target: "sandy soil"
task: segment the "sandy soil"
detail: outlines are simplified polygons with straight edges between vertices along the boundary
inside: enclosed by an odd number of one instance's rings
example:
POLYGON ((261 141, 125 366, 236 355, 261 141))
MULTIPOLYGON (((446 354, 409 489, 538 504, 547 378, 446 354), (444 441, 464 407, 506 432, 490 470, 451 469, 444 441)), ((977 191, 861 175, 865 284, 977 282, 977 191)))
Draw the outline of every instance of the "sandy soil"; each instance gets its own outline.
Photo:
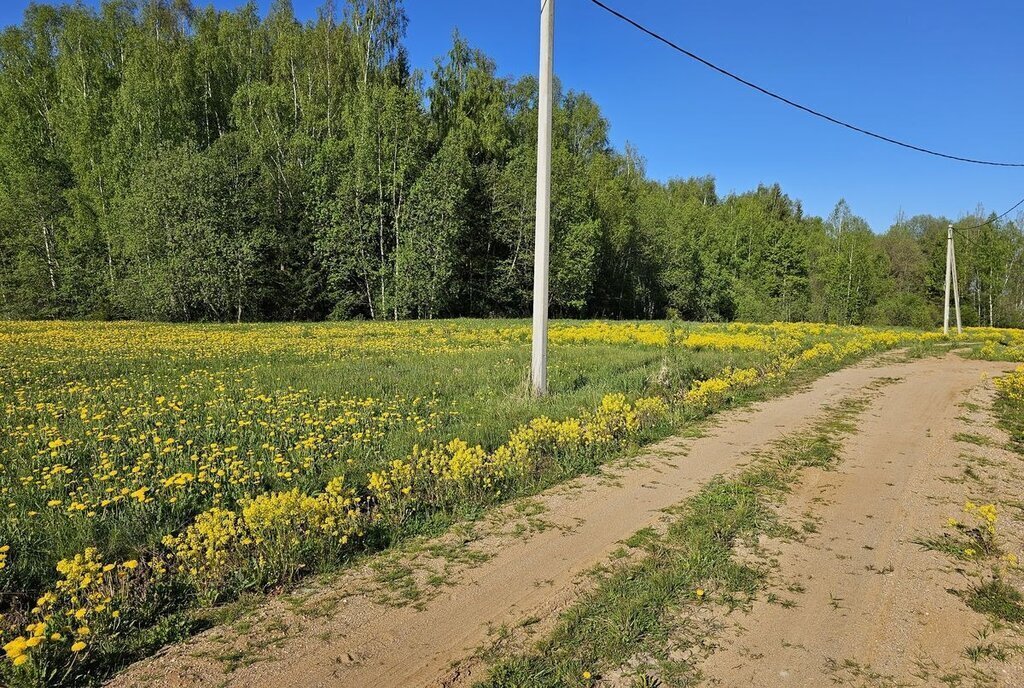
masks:
MULTIPOLYGON (((992 628, 985 617, 970 610, 954 592, 969 589, 979 572, 914 542, 943 532, 948 518, 961 518, 965 499, 999 503, 1020 498, 1019 458, 995 446, 980 448, 957 440, 958 433, 987 433, 999 446, 1006 443, 982 409, 990 402, 992 387, 980 374, 997 372, 1001 365, 962 361, 952 357, 906 367, 903 382, 887 387, 860 420, 857 431, 844 442, 844 460, 837 471, 808 471, 783 510, 793 519, 811 519, 816 525, 806 540, 778 543, 773 553, 779 568, 778 599, 756 601, 751 612, 736 619, 732 634, 702 667, 708 684, 726 686, 1024 686, 1024 670, 1019 653, 1006 661, 971 661, 964 655, 968 647, 1002 642, 1008 648, 1020 642, 992 628), (971 462, 990 466, 993 480, 985 482, 964 477, 971 462), (988 454, 988 460, 976 461, 978 453, 988 454), (999 478, 1015 478, 996 486, 999 478), (961 402, 975 404, 969 412, 961 402), (797 606, 779 603, 785 598, 797 606)), ((1011 551, 1020 551, 1020 521, 1000 527, 1011 551)))
POLYGON ((501 510, 486 521, 461 528, 433 543, 419 543, 293 595, 275 598, 231 624, 215 628, 132 667, 111 682, 116 686, 405 686, 468 685, 480 666, 469 659, 499 626, 552 617, 578 594, 589 568, 605 560, 625 537, 664 518, 662 510, 684 500, 715 475, 731 472, 782 435, 805 426, 830 403, 864 389, 883 378, 902 378, 872 394, 875 400, 846 446, 848 459, 839 472, 810 475, 790 500, 796 513, 815 510, 820 532, 804 543, 778 543, 781 573, 798 579, 806 589, 794 610, 760 603, 732 631, 704 670, 719 685, 829 685, 844 675, 827 660, 851 660, 874 671, 903 675, 913 670, 914 657, 958 657, 978 619, 944 589, 957 583, 955 574, 942 570, 941 555, 921 551, 908 540, 930 526, 939 527, 963 499, 962 490, 939 479, 954 469, 961 451, 953 439, 961 395, 984 383, 980 375, 1008 369, 1007 365, 964 361, 956 357, 900 362, 891 357, 828 374, 799 393, 723 414, 702 438, 671 438, 597 476, 582 478, 501 510))

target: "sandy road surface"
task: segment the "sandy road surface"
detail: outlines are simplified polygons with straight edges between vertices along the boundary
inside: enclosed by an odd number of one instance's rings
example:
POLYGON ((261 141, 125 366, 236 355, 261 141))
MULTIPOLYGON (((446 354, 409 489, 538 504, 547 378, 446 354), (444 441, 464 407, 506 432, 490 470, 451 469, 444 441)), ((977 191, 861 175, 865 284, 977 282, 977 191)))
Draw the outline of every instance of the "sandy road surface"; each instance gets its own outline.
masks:
MULTIPOLYGON (((903 381, 886 388, 859 419, 857 430, 843 444, 843 461, 835 472, 808 470, 784 509, 794 518, 813 518, 816 532, 802 542, 782 542, 775 552, 782 584, 802 592, 786 595, 797 605, 793 608, 763 599, 736 621, 735 635, 701 667, 709 684, 733 687, 810 686, 844 685, 855 686, 1024 686, 1024 674, 1019 657, 1003 663, 971 663, 965 656, 966 648, 979 643, 978 635, 988 621, 949 591, 967 589, 971 584, 970 572, 942 553, 926 550, 916 541, 942 532, 949 517, 960 518, 965 498, 987 501, 1014 498, 1013 494, 996 495, 980 483, 963 478, 967 456, 980 450, 956 439, 960 433, 985 431, 986 413, 965 411, 963 401, 988 402, 992 386, 979 375, 1007 369, 1005 365, 963 361, 950 357, 906 367, 903 381)), ((1011 454, 1005 460, 1020 463, 1011 454)))
POLYGON ((118 686, 431 686, 465 682, 474 665, 453 666, 487 641, 489 628, 549 615, 572 600, 582 573, 606 558, 622 539, 664 517, 661 510, 684 500, 715 475, 731 472, 780 436, 803 427, 828 404, 864 389, 881 378, 902 378, 881 390, 857 433, 847 441, 849 459, 839 484, 809 481, 794 498, 812 501, 822 488, 830 502, 820 515, 823 521, 846 524, 818 543, 819 549, 793 544, 792 562, 802 568, 818 567, 798 618, 775 615, 775 609, 756 609, 748 625, 758 624, 758 631, 742 635, 712 658, 707 671, 724 685, 770 685, 758 677, 794 676, 786 685, 823 685, 820 657, 849 655, 884 664, 900 663, 901 651, 923 643, 944 651, 942 631, 935 625, 919 623, 922 614, 945 624, 948 607, 959 603, 942 592, 933 604, 918 605, 913 580, 897 587, 890 577, 865 572, 861 558, 852 563, 836 555, 870 551, 874 565, 925 566, 905 542, 910 521, 940 516, 938 507, 905 502, 930 477, 935 456, 955 457, 948 429, 939 419, 955 417, 958 396, 981 382, 980 373, 1005 370, 1007 366, 948 358, 866 363, 825 376, 799 393, 723 414, 704 438, 674 438, 650 447, 640 463, 618 469, 616 477, 585 477, 537 497, 548 526, 512 537, 489 533, 465 546, 488 552, 489 560, 459 569, 452 584, 417 608, 385 606, 360 590, 358 570, 329 590, 311 591, 306 599, 330 599, 324 614, 306 614, 281 600, 271 600, 240 626, 215 629, 129 669, 111 683, 118 686), (830 593, 842 598, 843 615, 820 610, 830 593), (253 639, 270 626, 288 631, 254 643, 265 652, 255 653, 253 639), (808 648, 780 652, 781 642, 799 624, 792 641, 808 648), (801 653, 814 657, 814 674, 796 670, 801 653), (909 597, 915 608, 911 619, 897 613, 909 597), (868 626, 888 628, 883 637, 868 626), (834 649, 835 643, 851 648, 851 653, 834 649))

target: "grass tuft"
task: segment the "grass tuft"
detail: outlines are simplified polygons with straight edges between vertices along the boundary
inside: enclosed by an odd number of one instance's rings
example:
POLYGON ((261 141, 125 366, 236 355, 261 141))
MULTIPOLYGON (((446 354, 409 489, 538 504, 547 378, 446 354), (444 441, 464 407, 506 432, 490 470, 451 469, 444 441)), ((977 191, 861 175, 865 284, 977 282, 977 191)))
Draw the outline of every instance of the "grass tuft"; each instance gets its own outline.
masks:
POLYGON ((966 592, 966 602, 973 610, 996 618, 1002 621, 1014 624, 1024 623, 1024 595, 1014 587, 998 578, 994 578, 976 586, 966 592))

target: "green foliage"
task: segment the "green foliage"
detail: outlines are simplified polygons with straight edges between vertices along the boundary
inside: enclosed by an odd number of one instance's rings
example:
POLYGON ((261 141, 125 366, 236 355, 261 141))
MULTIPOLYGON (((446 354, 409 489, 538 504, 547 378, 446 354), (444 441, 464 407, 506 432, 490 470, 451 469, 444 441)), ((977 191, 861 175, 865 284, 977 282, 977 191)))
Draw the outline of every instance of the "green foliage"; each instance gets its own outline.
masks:
POLYGON ((1024 623, 1024 595, 1011 585, 999 579, 995 578, 979 585, 968 592, 966 596, 968 605, 977 612, 989 615, 1003 621, 1015 624, 1024 623))
MULTIPOLYGON (((427 76, 411 71, 403 44, 407 21, 401 0, 326 1, 314 22, 298 23, 289 0, 276 0, 263 18, 252 2, 236 10, 193 7, 189 0, 140 3, 106 0, 96 10, 85 4, 31 5, 21 25, 0 33, 0 316, 231 320, 354 318, 393 319, 528 314, 531 304, 533 253, 537 80, 502 78, 493 61, 455 32, 450 50, 427 76)), ((886 235, 877 235, 841 200, 827 221, 808 216, 777 184, 720 196, 711 177, 652 182, 636 149, 614 150, 608 141, 609 123, 588 94, 558 89, 554 108, 551 307, 556 316, 671 317, 698 320, 809 320, 930 326, 937 323, 944 276, 946 219, 923 216, 898 221, 886 235)), ((965 324, 1024 324, 1024 240, 1014 222, 999 222, 974 232, 958 249, 965 324)))

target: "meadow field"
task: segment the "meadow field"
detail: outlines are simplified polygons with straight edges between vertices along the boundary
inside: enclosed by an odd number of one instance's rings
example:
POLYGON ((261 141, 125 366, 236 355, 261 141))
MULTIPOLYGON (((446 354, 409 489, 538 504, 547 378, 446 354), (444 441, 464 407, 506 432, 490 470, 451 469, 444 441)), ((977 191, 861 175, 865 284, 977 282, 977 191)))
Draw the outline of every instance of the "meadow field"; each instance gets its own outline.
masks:
MULTIPOLYGON (((594 469, 608 458, 667 434, 722 407, 765 395, 881 350, 930 347, 945 341, 938 332, 806 324, 697 324, 666 322, 555 321, 551 330, 550 397, 532 399, 528 387, 529 325, 522 321, 436 321, 432 322, 289 324, 235 326, 126 323, 10 322, 0 324, 0 501, 0 639, 6 654, 0 676, 7 685, 68 685, 99 680, 120 666, 196 629, 203 610, 255 593, 277 590, 310 573, 332 570, 412 535, 441 531, 455 520, 472 518, 491 506, 594 469)), ((1020 358, 1024 341, 1015 331, 975 330, 967 334, 987 357, 1020 358)))

